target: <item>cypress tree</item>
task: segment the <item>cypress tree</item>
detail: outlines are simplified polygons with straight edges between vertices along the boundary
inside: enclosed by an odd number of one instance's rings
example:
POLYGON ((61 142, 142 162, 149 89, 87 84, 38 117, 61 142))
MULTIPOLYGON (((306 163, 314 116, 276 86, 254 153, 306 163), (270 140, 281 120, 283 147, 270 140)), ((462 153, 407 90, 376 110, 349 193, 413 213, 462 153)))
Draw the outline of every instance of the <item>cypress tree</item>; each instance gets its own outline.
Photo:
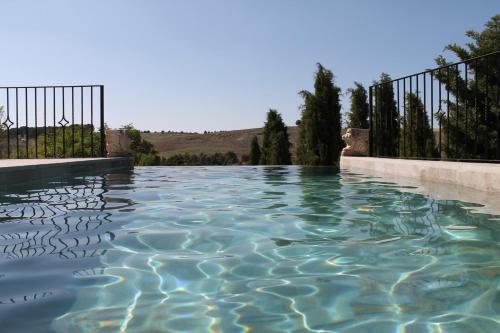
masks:
POLYGON ((348 115, 349 119, 348 123, 348 127, 352 128, 356 128, 369 129, 368 119, 369 113, 369 108, 367 100, 367 92, 363 85, 357 82, 354 82, 355 87, 348 89, 348 93, 350 93, 350 100, 351 102, 350 111, 348 115))
POLYGON ((374 82, 379 86, 374 87, 373 93, 375 98, 375 104, 373 118, 373 131, 374 151, 377 156, 396 156, 400 153, 397 150, 397 145, 399 138, 399 116, 395 99, 395 95, 393 85, 391 81, 391 77, 386 73, 382 73, 378 82, 374 82))
POLYGON ((248 160, 250 165, 258 165, 260 161, 261 157, 261 153, 259 144, 257 136, 253 136, 250 146, 250 151, 248 156, 248 160))
POLYGON ((300 164, 307 165, 333 165, 338 163, 340 152, 343 146, 341 138, 341 107, 339 99, 340 88, 335 86, 333 73, 318 63, 315 78, 314 93, 305 90, 298 93, 303 97, 304 101, 299 128, 299 140, 297 150, 297 159, 300 164))
POLYGON ((263 136, 263 142, 261 152, 261 158, 260 163, 266 165, 287 165, 291 164, 291 156, 289 150, 290 146, 289 137, 286 126, 283 121, 281 115, 275 110, 271 109, 267 114, 267 120, 264 127, 263 136))
POLYGON ((426 110, 424 110, 422 100, 413 93, 407 93, 405 97, 406 109, 406 116, 402 125, 404 125, 406 129, 400 139, 400 148, 399 155, 402 157, 425 157, 429 158, 433 157, 437 157, 437 153, 434 135, 429 123, 429 118, 426 110))

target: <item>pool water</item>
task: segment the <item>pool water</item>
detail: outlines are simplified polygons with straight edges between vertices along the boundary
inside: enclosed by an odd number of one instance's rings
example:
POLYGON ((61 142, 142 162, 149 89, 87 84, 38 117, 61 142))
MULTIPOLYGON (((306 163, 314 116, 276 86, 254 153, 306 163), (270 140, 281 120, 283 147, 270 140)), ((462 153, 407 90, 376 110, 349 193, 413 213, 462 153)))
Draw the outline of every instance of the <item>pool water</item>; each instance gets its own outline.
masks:
POLYGON ((500 216, 476 213, 477 205, 456 201, 442 201, 411 192, 409 188, 359 174, 341 172, 333 168, 276 167, 141 167, 129 172, 60 179, 52 182, 0 188, 0 323, 2 332, 410 332, 500 332, 500 216))

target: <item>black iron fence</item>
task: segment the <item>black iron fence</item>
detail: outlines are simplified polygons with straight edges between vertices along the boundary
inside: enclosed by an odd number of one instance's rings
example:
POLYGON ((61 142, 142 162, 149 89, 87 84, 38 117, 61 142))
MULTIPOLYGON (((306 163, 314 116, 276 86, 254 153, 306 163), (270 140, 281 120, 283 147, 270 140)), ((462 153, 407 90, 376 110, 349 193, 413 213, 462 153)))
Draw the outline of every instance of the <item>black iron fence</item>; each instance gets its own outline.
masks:
POLYGON ((0 87, 0 158, 55 158, 78 157, 105 157, 104 109, 104 85, 79 85, 77 86, 36 86, 14 87, 0 87))
POLYGON ((424 159, 489 161, 500 162, 500 108, 499 103, 500 51, 392 80, 386 77, 369 88, 370 156, 424 159))

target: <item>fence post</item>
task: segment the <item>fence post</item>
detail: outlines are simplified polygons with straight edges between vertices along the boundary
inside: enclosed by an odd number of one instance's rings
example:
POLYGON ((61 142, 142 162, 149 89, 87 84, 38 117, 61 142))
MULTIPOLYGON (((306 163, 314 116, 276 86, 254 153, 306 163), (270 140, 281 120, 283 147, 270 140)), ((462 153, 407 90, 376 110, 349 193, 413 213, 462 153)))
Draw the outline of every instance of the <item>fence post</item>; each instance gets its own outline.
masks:
POLYGON ((372 90, 373 86, 370 86, 369 89, 369 156, 373 158, 373 95, 372 90))
POLYGON ((105 157, 105 136, 104 109, 104 85, 101 85, 100 88, 100 145, 101 157, 105 157))

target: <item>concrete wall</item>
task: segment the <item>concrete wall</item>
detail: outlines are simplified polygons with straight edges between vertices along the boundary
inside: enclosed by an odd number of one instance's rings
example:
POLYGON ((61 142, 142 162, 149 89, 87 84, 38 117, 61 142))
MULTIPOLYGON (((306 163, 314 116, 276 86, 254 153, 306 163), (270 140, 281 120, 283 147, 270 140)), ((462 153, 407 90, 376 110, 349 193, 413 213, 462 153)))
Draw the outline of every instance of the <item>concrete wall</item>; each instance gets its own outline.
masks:
POLYGON ((113 158, 78 158, 56 159, 20 159, 0 160, 0 190, 9 184, 35 181, 41 179, 52 178, 66 175, 91 174, 96 174, 110 170, 123 169, 129 169, 133 168, 133 163, 132 159, 123 157, 117 157, 113 158))
POLYGON ((370 171, 380 175, 402 178, 408 178, 424 182, 439 183, 457 186, 498 194, 498 199, 500 204, 500 164, 457 162, 431 161, 361 157, 352 157, 342 156, 340 164, 341 168, 352 170, 361 170, 370 171))

